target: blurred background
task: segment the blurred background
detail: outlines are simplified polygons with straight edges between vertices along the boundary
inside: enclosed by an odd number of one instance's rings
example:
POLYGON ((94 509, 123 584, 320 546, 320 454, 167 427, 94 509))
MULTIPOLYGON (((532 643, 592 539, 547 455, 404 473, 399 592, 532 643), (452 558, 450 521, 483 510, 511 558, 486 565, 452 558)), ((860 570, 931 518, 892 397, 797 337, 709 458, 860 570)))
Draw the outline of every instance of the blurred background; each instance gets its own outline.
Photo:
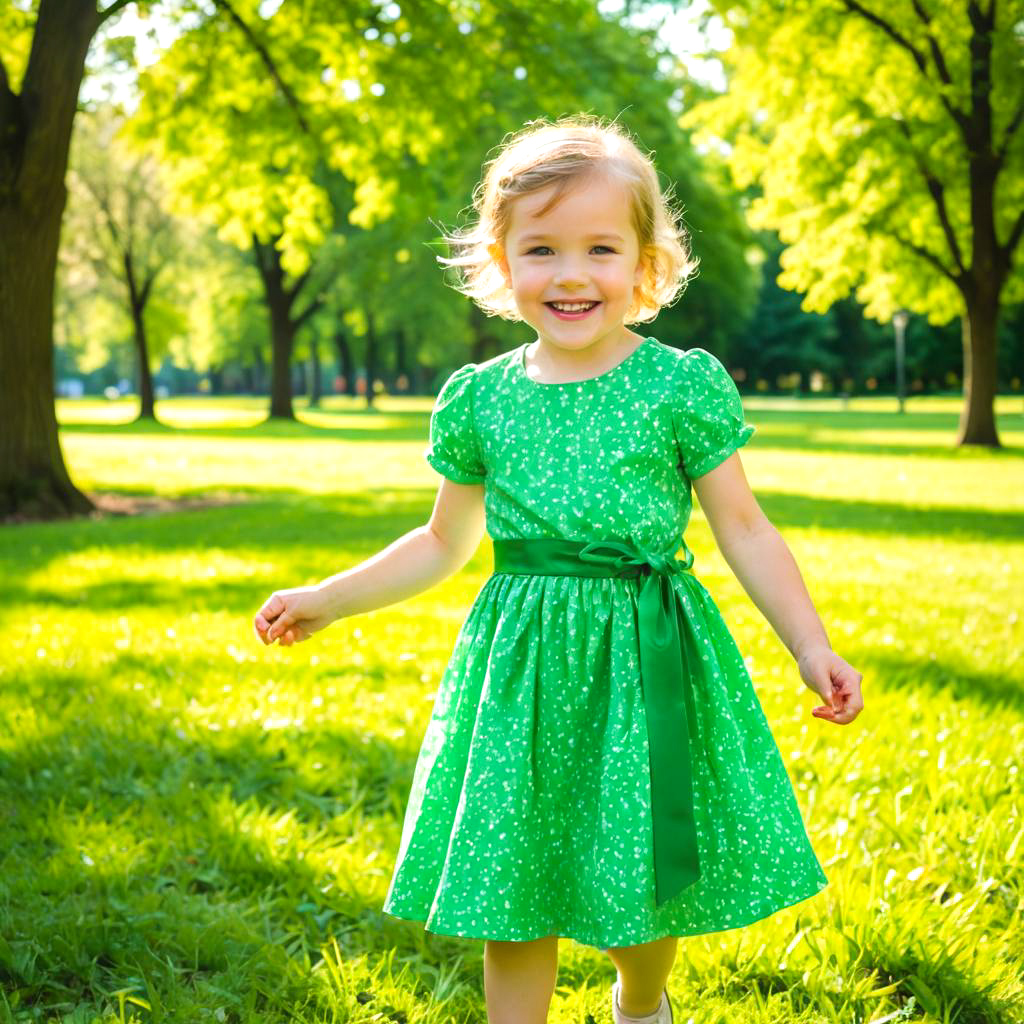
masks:
MULTIPOLYGON (((452 370, 533 340, 529 327, 487 317, 453 288, 436 261, 442 230, 464 225, 482 166, 505 135, 529 120, 582 112, 620 120, 650 153, 683 216, 700 269, 679 300, 639 330, 673 346, 712 350, 733 374, 756 434, 741 456, 759 503, 794 552, 834 648, 863 674, 866 709, 849 728, 823 724, 789 654, 728 567, 698 506, 686 531, 696 568, 736 636, 830 885, 818 896, 746 928, 685 938, 669 984, 680 1024, 1020 1024, 1024 1019, 1024 627, 1020 578, 1024 575, 1024 0, 711 0, 692 3, 468 0, 9 0, 0 0, 0 576, 8 624, 0 657, 0 1023, 349 1022, 475 1024, 483 1019, 482 944, 382 915, 416 757, 460 623, 493 567, 488 539, 460 573, 408 601, 340 621, 295 648, 263 647, 251 621, 270 594, 353 567, 427 521, 439 480, 423 459, 435 390, 452 370)), ((608 1024, 612 964, 595 949, 564 941, 551 1021, 608 1024)))
MULTIPOLYGON (((447 372, 468 359, 482 360, 525 341, 525 326, 487 317, 441 281, 439 229, 464 222, 483 162, 502 137, 528 120, 581 110, 621 120, 650 152, 682 209, 701 269, 682 298, 645 329, 671 345, 708 347, 727 363, 744 395, 798 397, 907 396, 967 396, 959 440, 994 443, 993 393, 1021 394, 1024 358, 1018 245, 1021 223, 1020 41, 1011 7, 993 10, 986 76, 973 84, 961 76, 971 47, 971 5, 897 6, 887 22, 858 3, 591 3, 303 3, 168 2, 113 4, 90 37, 73 122, 52 329, 54 390, 61 397, 132 396, 139 417, 157 417, 156 401, 184 395, 265 395, 270 416, 291 417, 296 396, 310 409, 330 398, 433 393, 447 372), (976 135, 987 160, 968 159, 976 135)), ((16 94, 32 43, 57 57, 72 35, 80 49, 87 27, 37 26, 31 0, 6 0, 0 39, 10 88, 16 94)))

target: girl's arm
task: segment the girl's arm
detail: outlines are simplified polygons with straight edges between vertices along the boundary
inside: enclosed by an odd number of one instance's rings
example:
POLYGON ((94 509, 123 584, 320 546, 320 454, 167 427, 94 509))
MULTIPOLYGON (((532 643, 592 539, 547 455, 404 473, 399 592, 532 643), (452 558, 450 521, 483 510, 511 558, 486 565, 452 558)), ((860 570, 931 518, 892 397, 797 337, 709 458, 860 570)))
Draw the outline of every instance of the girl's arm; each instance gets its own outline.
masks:
POLYGON ((404 535, 376 555, 352 568, 329 577, 320 583, 332 620, 369 611, 401 601, 427 590, 461 569, 476 552, 484 532, 483 484, 463 485, 442 477, 429 522, 404 535))
POLYGON ((719 549, 745 590, 793 656, 806 684, 826 699, 826 705, 813 709, 814 714, 841 724, 852 720, 863 707, 859 686, 862 675, 840 657, 832 649, 794 557, 778 530, 765 516, 749 486, 737 451, 715 468, 692 482, 719 549))
POLYGON ((442 477, 431 516, 427 523, 409 532, 375 555, 354 567, 331 576, 313 586, 277 591, 264 604, 254 621, 256 632, 266 644, 278 639, 286 646, 306 639, 338 618, 355 615, 398 602, 428 589, 462 568, 476 551, 484 532, 485 522, 482 484, 463 485, 442 477))

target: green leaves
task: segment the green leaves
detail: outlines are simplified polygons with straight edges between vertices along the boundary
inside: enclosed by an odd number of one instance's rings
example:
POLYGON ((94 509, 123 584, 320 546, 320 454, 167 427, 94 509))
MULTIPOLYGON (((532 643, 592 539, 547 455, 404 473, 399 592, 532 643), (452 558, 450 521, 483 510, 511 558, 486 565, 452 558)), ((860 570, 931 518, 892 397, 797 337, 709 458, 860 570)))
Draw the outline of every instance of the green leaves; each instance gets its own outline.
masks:
MULTIPOLYGON (((985 231, 988 215, 999 222, 998 240, 1005 243, 1024 203, 1024 139, 1009 147, 1004 165, 990 188, 970 178, 968 156, 971 145, 995 154, 1012 115, 1024 99, 1014 27, 1024 15, 1024 3, 999 4, 997 23, 989 36, 993 49, 990 80, 977 79, 972 97, 970 51, 973 32, 965 4, 915 5, 897 2, 869 19, 844 0, 807 0, 782 7, 767 2, 723 3, 713 5, 734 30, 735 44, 724 60, 731 72, 728 92, 686 113, 681 122, 704 138, 717 134, 735 144, 728 163, 738 186, 760 185, 764 194, 750 207, 752 225, 776 230, 788 246, 778 284, 806 292, 805 309, 823 312, 854 288, 868 315, 885 322, 900 307, 927 314, 932 323, 943 323, 965 311, 963 295, 950 278, 971 267, 974 231, 985 231), (985 138, 982 117, 988 103, 996 113, 993 138, 985 138)), ((1018 271, 1006 298, 1023 287, 1018 271)))

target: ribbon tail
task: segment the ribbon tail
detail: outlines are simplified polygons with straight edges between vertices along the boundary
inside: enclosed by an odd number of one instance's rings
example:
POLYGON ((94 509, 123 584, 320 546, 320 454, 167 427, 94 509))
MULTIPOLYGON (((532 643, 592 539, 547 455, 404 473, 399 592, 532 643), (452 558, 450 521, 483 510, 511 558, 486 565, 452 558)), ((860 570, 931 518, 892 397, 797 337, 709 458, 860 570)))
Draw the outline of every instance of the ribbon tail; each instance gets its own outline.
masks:
POLYGON ((690 743, 691 722, 696 723, 696 711, 691 686, 691 672, 697 670, 689 651, 684 661, 686 626, 678 620, 684 613, 669 579, 661 574, 652 574, 645 582, 638 599, 640 656, 649 745, 656 903, 657 907, 700 879, 700 871, 694 803, 690 743), (660 642, 662 629, 667 629, 667 643, 660 642))

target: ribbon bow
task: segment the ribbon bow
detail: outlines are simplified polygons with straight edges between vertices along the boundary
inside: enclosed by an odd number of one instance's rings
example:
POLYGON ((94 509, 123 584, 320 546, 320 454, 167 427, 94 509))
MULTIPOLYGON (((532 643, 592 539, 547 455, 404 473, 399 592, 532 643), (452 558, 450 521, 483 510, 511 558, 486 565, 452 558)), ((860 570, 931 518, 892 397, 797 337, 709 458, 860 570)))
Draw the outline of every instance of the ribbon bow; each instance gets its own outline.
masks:
POLYGON ((692 641, 691 626, 670 579, 690 568, 695 558, 683 542, 688 557, 683 561, 612 540, 587 543, 577 554, 582 561, 610 566, 622 577, 644 576, 638 599, 638 633, 643 694, 648 728, 656 899, 658 906, 698 880, 700 873, 690 754, 690 729, 696 725, 696 711, 691 678, 703 665, 692 641))

